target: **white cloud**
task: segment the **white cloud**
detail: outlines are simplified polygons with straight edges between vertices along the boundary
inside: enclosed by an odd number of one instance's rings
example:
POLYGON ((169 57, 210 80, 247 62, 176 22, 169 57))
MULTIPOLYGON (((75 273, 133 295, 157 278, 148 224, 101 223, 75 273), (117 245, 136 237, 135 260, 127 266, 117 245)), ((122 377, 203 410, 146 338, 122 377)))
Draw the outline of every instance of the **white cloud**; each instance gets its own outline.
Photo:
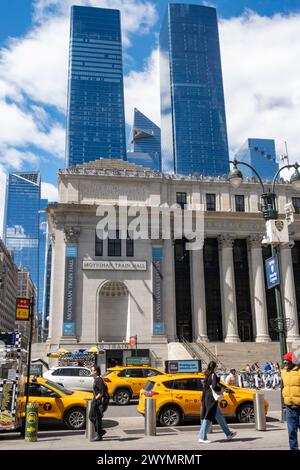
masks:
POLYGON ((221 21, 220 28, 220 36, 228 131, 230 147, 233 152, 249 137, 268 138, 276 139, 278 153, 284 153, 284 141, 287 140, 292 162, 300 158, 299 122, 300 113, 300 15, 281 16, 277 15, 272 18, 262 17, 249 11, 242 17, 221 21))
POLYGON ((34 166, 38 166, 39 159, 38 156, 31 152, 27 151, 20 151, 14 148, 3 147, 0 151, 0 162, 7 167, 9 167, 15 170, 21 170, 24 163, 29 164, 34 166))
POLYGON ((145 62, 143 70, 139 72, 133 70, 124 78, 125 112, 126 123, 132 126, 134 107, 138 108, 143 113, 157 124, 160 125, 160 99, 159 76, 159 54, 157 49, 152 51, 150 57, 145 62))
POLYGON ((44 182, 42 182, 41 185, 41 198, 46 199, 48 199, 49 203, 51 201, 58 201, 58 191, 57 187, 52 184, 44 182))
POLYGON ((25 147, 29 145, 33 145, 62 159, 64 155, 65 130, 59 124, 54 124, 49 131, 39 128, 40 118, 39 116, 36 120, 36 109, 33 114, 25 112, 14 103, 10 104, 4 101, 0 102, 0 153, 3 148, 10 147, 25 147))

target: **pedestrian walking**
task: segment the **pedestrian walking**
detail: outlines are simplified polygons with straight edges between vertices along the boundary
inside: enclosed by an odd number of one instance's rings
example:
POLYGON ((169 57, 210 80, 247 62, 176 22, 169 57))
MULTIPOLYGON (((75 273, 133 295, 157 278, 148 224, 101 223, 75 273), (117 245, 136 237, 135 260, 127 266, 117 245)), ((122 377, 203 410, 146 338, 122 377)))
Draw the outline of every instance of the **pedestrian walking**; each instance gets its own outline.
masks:
POLYGON ((290 449, 299 452, 298 437, 298 431, 300 428, 300 364, 296 365, 296 360, 295 355, 291 352, 289 352, 283 356, 284 362, 284 368, 281 375, 282 379, 282 391, 284 403, 286 406, 286 415, 288 431, 290 449))
POLYGON ((207 440, 207 433, 208 429, 214 420, 216 419, 226 436, 228 440, 231 440, 236 434, 229 429, 225 419, 218 405, 218 400, 223 398, 222 389, 219 378, 216 374, 217 364, 212 360, 208 365, 205 375, 203 392, 201 402, 201 417, 202 421, 199 434, 199 442, 207 444, 212 441, 207 440))
POLYGON ((226 385, 233 386, 238 386, 238 379, 236 371, 236 369, 230 369, 230 372, 225 381, 226 385))
POLYGON ((100 367, 94 365, 91 370, 91 374, 94 379, 93 389, 94 397, 92 403, 89 417, 90 421, 94 424, 96 433, 95 441, 102 441, 103 435, 107 433, 102 426, 102 421, 103 415, 107 408, 109 400, 109 396, 108 394, 107 387, 100 375, 100 367))

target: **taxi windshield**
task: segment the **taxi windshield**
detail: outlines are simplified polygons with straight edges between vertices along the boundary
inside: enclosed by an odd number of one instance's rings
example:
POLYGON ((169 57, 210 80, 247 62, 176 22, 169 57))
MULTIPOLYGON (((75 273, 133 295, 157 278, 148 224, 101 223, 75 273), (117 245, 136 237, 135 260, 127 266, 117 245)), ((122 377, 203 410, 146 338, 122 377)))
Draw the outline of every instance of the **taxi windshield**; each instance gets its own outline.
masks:
POLYGON ((52 387, 65 395, 71 395, 75 392, 73 392, 60 385, 49 380, 48 381, 47 379, 46 384, 52 387))

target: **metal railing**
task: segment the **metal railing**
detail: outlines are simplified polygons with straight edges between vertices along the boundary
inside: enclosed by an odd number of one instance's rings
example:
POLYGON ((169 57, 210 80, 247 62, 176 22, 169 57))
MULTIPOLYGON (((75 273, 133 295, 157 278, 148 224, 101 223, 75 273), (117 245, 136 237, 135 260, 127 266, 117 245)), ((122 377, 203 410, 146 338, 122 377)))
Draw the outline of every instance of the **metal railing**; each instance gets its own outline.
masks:
POLYGON ((214 361, 221 369, 226 370, 226 366, 220 361, 216 355, 212 353, 209 349, 205 347, 203 343, 194 341, 196 342, 191 343, 187 341, 184 337, 181 337, 180 340, 183 345, 187 351, 192 357, 192 358, 199 359, 204 363, 207 365, 210 361, 214 361))

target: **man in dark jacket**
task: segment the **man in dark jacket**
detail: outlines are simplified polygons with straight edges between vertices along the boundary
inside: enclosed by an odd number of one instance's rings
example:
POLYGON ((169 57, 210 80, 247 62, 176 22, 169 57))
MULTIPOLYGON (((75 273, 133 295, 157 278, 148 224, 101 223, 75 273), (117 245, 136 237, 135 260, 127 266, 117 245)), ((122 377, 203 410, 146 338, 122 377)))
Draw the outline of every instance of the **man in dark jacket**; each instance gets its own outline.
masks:
POLYGON ((104 382, 100 375, 100 367, 94 365, 91 370, 91 375, 93 376, 94 380, 93 390, 94 396, 89 417, 90 421, 94 424, 97 437, 93 440, 98 441, 102 441, 103 436, 106 432, 102 427, 102 420, 103 414, 107 406, 106 406, 104 410, 104 404, 107 398, 106 396, 107 392, 104 382))

